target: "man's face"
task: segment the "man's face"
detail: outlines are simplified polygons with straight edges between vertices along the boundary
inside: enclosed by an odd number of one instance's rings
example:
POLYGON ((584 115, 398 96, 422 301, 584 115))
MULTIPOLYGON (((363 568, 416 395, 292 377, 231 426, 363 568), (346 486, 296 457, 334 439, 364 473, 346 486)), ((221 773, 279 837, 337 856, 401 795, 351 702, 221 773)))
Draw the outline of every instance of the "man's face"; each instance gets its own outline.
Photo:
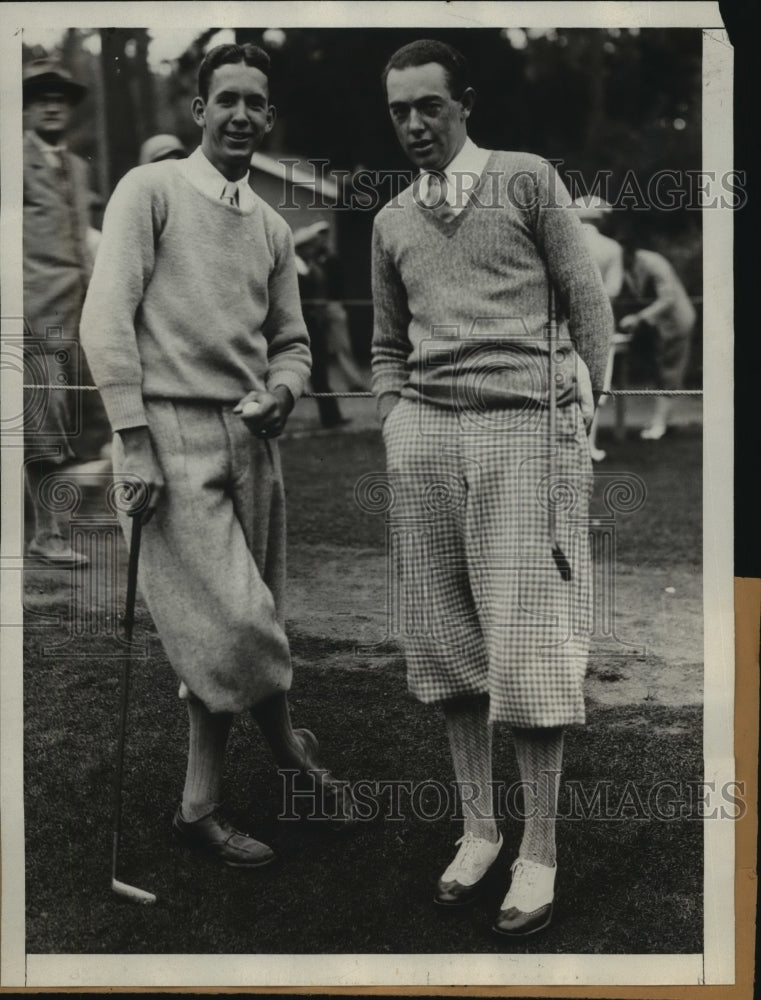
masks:
POLYGON ((56 145, 68 127, 71 116, 71 105, 66 95, 56 91, 45 91, 34 95, 27 100, 25 107, 25 112, 29 128, 50 143, 56 145))
POLYGON ((229 180, 237 180, 245 176, 253 153, 274 125, 275 109, 269 103, 267 77, 259 70, 244 63, 221 65, 214 70, 210 81, 208 98, 206 102, 199 96, 194 99, 192 107, 195 122, 203 128, 202 150, 213 165, 229 180))
POLYGON ((389 70, 386 82, 387 99, 392 121, 401 146, 409 158, 416 166, 428 170, 442 169, 447 166, 462 147, 467 136, 466 122, 472 108, 474 93, 469 89, 464 92, 460 100, 455 100, 451 95, 444 67, 437 63, 429 63, 420 66, 389 70))

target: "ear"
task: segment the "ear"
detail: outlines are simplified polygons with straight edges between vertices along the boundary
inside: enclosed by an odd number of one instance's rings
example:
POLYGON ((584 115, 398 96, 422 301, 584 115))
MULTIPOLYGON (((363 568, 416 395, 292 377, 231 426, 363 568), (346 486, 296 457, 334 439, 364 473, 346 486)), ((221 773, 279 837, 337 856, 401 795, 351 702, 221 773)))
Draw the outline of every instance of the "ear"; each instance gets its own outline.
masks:
POLYGON ((462 108, 462 113, 463 119, 467 119, 471 114, 476 98, 476 93, 474 89, 469 87, 464 91, 460 101, 462 108))
POLYGON ((277 116, 276 108, 273 104, 268 105, 265 126, 265 132, 268 133, 272 130, 275 124, 277 116))
POLYGON ((194 121, 199 127, 203 127, 205 123, 205 103, 199 95, 193 98, 191 105, 191 110, 194 121))

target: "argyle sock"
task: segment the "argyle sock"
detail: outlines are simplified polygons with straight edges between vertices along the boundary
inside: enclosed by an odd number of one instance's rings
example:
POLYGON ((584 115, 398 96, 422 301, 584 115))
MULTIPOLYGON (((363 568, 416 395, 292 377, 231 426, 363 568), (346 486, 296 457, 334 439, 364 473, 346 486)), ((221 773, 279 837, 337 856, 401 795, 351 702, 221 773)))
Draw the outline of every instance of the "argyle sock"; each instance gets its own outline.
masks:
POLYGON ((182 815, 186 822, 195 822, 212 812, 220 804, 223 765, 227 741, 233 716, 229 713, 211 713, 201 701, 191 695, 188 700, 189 732, 189 746, 187 768, 182 804, 182 815))
POLYGON ((487 695, 447 701, 443 706, 455 774, 461 797, 464 821, 464 831, 495 843, 498 839, 492 796, 492 731, 488 720, 489 702, 487 695))
POLYGON ((557 802, 563 751, 563 728, 526 728, 514 728, 513 733, 518 765, 522 781, 528 783, 524 788, 524 808, 527 815, 524 821, 524 832, 519 852, 519 857, 551 867, 556 861, 556 844, 555 837, 557 802))

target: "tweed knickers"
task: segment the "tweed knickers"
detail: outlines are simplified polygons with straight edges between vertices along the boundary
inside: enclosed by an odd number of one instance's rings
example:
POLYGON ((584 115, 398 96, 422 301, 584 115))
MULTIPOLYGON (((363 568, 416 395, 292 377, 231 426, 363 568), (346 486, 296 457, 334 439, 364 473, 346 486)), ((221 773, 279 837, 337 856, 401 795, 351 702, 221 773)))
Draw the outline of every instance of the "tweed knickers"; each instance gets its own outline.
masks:
POLYGON ((556 474, 550 485, 547 411, 496 410, 483 413, 456 412, 402 399, 388 415, 383 428, 390 485, 395 500, 391 513, 392 614, 406 655, 409 690, 423 702, 437 702, 469 694, 489 693, 490 719, 524 727, 558 726, 584 722, 583 680, 586 670, 589 639, 591 568, 588 534, 588 508, 592 479, 588 443, 579 408, 575 404, 557 411, 556 474), (550 496, 556 501, 557 539, 572 567, 572 580, 563 581, 553 559, 548 525, 550 496))
MULTIPOLYGON (((285 509, 279 455, 276 442, 255 438, 230 407, 162 401, 146 401, 146 413, 154 448, 166 481, 165 494, 152 520, 144 527, 138 580, 168 657, 177 675, 211 711, 239 712, 291 686, 291 661, 282 616, 285 575, 285 509)), ((114 436, 114 472, 119 475, 125 455, 118 435, 114 436)), ((130 519, 122 518, 126 533, 130 519)))

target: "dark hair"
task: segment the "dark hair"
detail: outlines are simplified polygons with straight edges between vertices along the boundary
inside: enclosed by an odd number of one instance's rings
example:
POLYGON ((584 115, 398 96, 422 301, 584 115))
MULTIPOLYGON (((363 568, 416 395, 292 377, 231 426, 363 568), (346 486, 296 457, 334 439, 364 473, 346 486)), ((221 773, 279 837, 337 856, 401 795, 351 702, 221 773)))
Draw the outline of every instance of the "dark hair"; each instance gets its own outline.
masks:
POLYGON ((382 82, 385 90, 388 73, 393 69, 397 70, 424 65, 430 63, 439 63, 445 72, 450 93, 455 100, 459 100, 464 92, 469 86, 469 67, 466 59, 459 51, 447 43, 430 39, 419 39, 400 48, 391 56, 382 73, 382 82))
POLYGON ((224 44, 216 46, 208 51, 200 65, 198 72, 198 94, 204 101, 208 100, 209 87, 212 75, 215 69, 222 65, 244 63, 248 66, 258 69, 269 79, 271 63, 269 55, 262 49, 250 43, 245 45, 231 44, 224 44))

